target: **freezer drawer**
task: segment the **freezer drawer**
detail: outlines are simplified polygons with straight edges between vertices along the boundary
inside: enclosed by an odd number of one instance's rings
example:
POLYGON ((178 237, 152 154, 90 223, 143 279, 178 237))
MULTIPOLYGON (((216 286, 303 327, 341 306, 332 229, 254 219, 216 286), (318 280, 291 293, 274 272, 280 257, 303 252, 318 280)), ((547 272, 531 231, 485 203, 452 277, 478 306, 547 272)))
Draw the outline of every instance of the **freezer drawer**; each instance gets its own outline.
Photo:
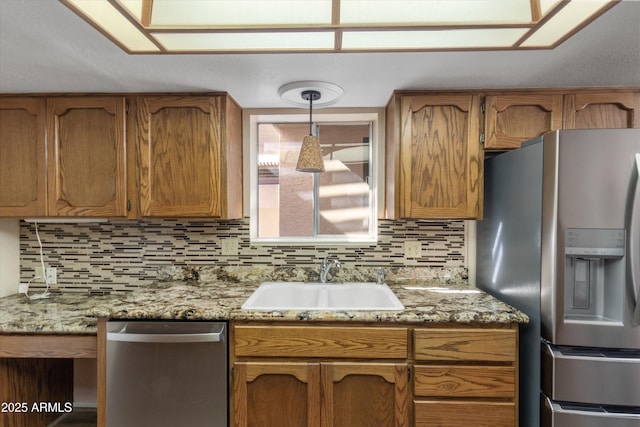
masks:
POLYGON ((543 388, 545 395, 555 401, 575 402, 596 404, 640 407, 640 351, 610 351, 602 349, 598 349, 567 347, 558 347, 543 343, 543 388))
POLYGON ((108 427, 164 427, 187 426, 227 427, 228 412, 227 357, 226 322, 139 321, 119 322, 107 322, 107 393, 106 418, 108 427))
POLYGON ((640 423, 640 408, 625 408, 615 407, 578 405, 554 402, 543 396, 542 411, 542 427, 637 427, 640 423))

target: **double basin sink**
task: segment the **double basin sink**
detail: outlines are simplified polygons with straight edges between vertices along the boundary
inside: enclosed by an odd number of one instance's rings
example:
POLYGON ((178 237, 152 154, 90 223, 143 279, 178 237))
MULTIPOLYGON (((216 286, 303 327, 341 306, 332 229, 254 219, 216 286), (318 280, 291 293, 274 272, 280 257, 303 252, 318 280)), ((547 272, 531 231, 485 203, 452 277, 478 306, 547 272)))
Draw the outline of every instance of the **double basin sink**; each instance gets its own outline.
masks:
POLYGON ((380 284, 372 282, 354 282, 332 283, 310 282, 263 282, 242 305, 242 309, 267 311, 272 310, 297 310, 306 311, 311 310, 340 311, 367 310, 401 310, 405 308, 390 288, 385 284, 380 284))

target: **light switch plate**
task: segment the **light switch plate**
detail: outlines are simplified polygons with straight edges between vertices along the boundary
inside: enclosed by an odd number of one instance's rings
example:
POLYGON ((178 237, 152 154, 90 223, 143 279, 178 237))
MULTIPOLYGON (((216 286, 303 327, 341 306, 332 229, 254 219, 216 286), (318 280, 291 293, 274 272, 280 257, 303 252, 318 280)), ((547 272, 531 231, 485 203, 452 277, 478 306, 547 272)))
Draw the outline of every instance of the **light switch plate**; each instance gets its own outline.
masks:
POLYGON ((404 250, 405 258, 422 258, 422 243, 419 241, 404 241, 404 250))
POLYGON ((221 240, 221 254, 224 256, 238 256, 238 238, 234 237, 229 237, 221 240))

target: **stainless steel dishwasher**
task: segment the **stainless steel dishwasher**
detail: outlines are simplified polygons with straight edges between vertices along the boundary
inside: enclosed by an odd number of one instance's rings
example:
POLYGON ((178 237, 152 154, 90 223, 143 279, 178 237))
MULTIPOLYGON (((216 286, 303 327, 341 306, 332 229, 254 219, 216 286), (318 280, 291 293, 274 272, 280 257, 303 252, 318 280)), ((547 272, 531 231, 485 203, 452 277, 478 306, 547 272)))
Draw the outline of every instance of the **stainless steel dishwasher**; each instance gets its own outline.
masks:
POLYGON ((156 321, 112 321, 107 323, 107 394, 106 415, 108 427, 173 427, 180 426, 203 427, 227 427, 228 413, 228 383, 226 322, 156 321))

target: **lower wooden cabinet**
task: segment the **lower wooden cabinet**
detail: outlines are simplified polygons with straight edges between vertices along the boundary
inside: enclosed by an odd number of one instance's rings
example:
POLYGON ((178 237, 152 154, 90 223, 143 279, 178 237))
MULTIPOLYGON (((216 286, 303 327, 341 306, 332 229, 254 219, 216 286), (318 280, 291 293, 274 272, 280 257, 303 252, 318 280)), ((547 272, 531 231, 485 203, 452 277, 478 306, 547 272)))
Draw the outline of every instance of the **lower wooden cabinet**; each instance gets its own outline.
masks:
POLYGON ((408 363, 359 363, 334 362, 322 365, 321 374, 322 374, 321 425, 325 427, 372 426, 409 426, 409 398, 408 363))
POLYGON ((252 323, 243 325, 234 325, 232 339, 232 418, 234 427, 375 427, 410 427, 410 398, 408 352, 408 328, 377 325, 334 326, 287 324, 277 325, 252 323))
POLYGON ((434 400, 435 401, 422 400, 415 403, 415 423, 416 427, 420 426, 441 427, 484 427, 517 426, 514 403, 504 402, 450 401, 446 402, 434 400))
POLYGON ((475 427, 514 427, 518 425, 518 404, 517 325, 500 328, 415 328, 414 339, 415 372, 413 386, 415 427, 435 426, 458 427, 473 425, 475 427))
POLYGON ((240 427, 256 426, 267 427, 296 427, 305 426, 330 427, 387 426, 392 427, 409 426, 408 401, 409 394, 408 381, 408 367, 407 363, 312 362, 239 362, 234 365, 234 425, 240 427))
POLYGON ((269 362, 240 362, 233 365, 233 417, 235 426, 291 427, 314 426, 320 426, 320 367, 319 363, 269 362))
POLYGON ((365 324, 342 325, 256 322, 233 323, 231 338, 231 425, 235 427, 459 427, 466 426, 516 427, 518 423, 518 325, 438 325, 426 327, 421 325, 365 324))

